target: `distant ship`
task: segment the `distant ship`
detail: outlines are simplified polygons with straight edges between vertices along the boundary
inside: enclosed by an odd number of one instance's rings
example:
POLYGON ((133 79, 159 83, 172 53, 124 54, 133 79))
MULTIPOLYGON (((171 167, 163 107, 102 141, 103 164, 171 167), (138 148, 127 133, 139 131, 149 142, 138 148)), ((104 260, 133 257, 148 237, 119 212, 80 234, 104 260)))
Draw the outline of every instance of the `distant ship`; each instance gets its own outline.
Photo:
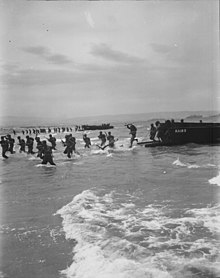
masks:
POLYGON ((146 147, 167 146, 176 145, 181 145, 189 143, 206 144, 215 144, 220 143, 220 123, 215 123, 201 122, 203 121, 197 122, 184 122, 182 119, 181 122, 169 121, 169 120, 164 123, 160 123, 160 131, 162 135, 160 140, 139 142, 138 145, 143 145, 146 147))
POLYGON ((76 126, 76 131, 80 131, 93 130, 103 130, 112 129, 115 127, 111 125, 110 124, 109 122, 108 124, 94 125, 86 125, 76 126))

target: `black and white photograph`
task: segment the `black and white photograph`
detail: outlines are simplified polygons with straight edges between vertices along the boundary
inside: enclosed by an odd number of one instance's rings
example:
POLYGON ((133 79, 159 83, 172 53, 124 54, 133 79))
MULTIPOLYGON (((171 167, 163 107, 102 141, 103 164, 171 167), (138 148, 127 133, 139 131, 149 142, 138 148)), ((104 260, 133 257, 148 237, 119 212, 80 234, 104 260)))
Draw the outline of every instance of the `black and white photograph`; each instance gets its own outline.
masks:
POLYGON ((83 1, 12 1, 0 0, 0 216, 0 278, 220 278, 220 157, 219 30, 219 1, 213 0, 83 1))

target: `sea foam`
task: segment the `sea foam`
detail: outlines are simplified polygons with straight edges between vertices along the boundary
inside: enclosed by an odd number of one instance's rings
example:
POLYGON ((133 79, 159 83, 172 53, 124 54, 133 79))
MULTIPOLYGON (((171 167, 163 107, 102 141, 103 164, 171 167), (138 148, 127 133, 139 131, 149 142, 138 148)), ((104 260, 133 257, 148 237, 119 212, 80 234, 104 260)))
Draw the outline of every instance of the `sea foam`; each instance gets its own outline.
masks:
POLYGON ((74 255, 72 264, 66 269, 61 272, 68 277, 87 278, 143 278, 152 277, 150 278, 192 277, 193 273, 190 268, 199 270, 202 274, 210 272, 217 276, 220 272, 219 267, 213 258, 217 257, 219 244, 214 237, 212 241, 205 241, 205 233, 212 232, 214 236, 218 233, 219 219, 219 206, 197 209, 188 210, 180 217, 176 218, 167 216, 168 208, 165 206, 148 205, 142 208, 138 208, 134 204, 121 201, 117 202, 113 192, 100 196, 92 190, 86 190, 73 198, 72 202, 63 207, 57 212, 63 219, 63 228, 67 239, 72 239, 78 241, 73 251, 74 255), (196 232, 197 238, 193 238, 196 232))
POLYGON ((220 171, 219 174, 217 176, 210 179, 209 178, 209 183, 212 184, 214 184, 220 186, 220 171))

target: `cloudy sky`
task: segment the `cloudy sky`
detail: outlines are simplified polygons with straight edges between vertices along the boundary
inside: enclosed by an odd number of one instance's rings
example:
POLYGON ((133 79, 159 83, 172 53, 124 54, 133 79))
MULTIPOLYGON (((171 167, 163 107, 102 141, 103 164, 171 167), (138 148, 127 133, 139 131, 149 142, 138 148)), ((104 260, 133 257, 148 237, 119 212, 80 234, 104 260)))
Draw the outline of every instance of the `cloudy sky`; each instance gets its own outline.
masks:
POLYGON ((218 31, 218 1, 109 1, 40 1, 14 2, 1 0, 0 9, 1 70, 0 74, 1 112, 2 116, 69 117, 97 115, 158 112, 162 111, 217 110, 219 106, 217 93, 218 31))

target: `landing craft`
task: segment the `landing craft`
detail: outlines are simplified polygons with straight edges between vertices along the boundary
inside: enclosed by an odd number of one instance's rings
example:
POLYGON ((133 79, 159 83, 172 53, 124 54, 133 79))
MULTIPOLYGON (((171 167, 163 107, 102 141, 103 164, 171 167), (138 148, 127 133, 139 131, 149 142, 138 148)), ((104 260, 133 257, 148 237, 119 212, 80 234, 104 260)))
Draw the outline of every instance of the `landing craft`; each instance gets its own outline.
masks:
POLYGON ((76 126, 76 131, 80 131, 93 130, 103 130, 112 129, 115 127, 113 126, 108 123, 109 124, 93 125, 83 125, 80 127, 81 126, 76 126))
POLYGON ((182 120, 181 122, 167 121, 164 123, 160 123, 160 127, 162 131, 163 135, 160 141, 145 141, 137 143, 139 145, 144 145, 145 147, 168 146, 177 145, 181 145, 189 143, 204 144, 216 144, 220 143, 220 123, 216 123, 194 122, 185 122, 182 120))

